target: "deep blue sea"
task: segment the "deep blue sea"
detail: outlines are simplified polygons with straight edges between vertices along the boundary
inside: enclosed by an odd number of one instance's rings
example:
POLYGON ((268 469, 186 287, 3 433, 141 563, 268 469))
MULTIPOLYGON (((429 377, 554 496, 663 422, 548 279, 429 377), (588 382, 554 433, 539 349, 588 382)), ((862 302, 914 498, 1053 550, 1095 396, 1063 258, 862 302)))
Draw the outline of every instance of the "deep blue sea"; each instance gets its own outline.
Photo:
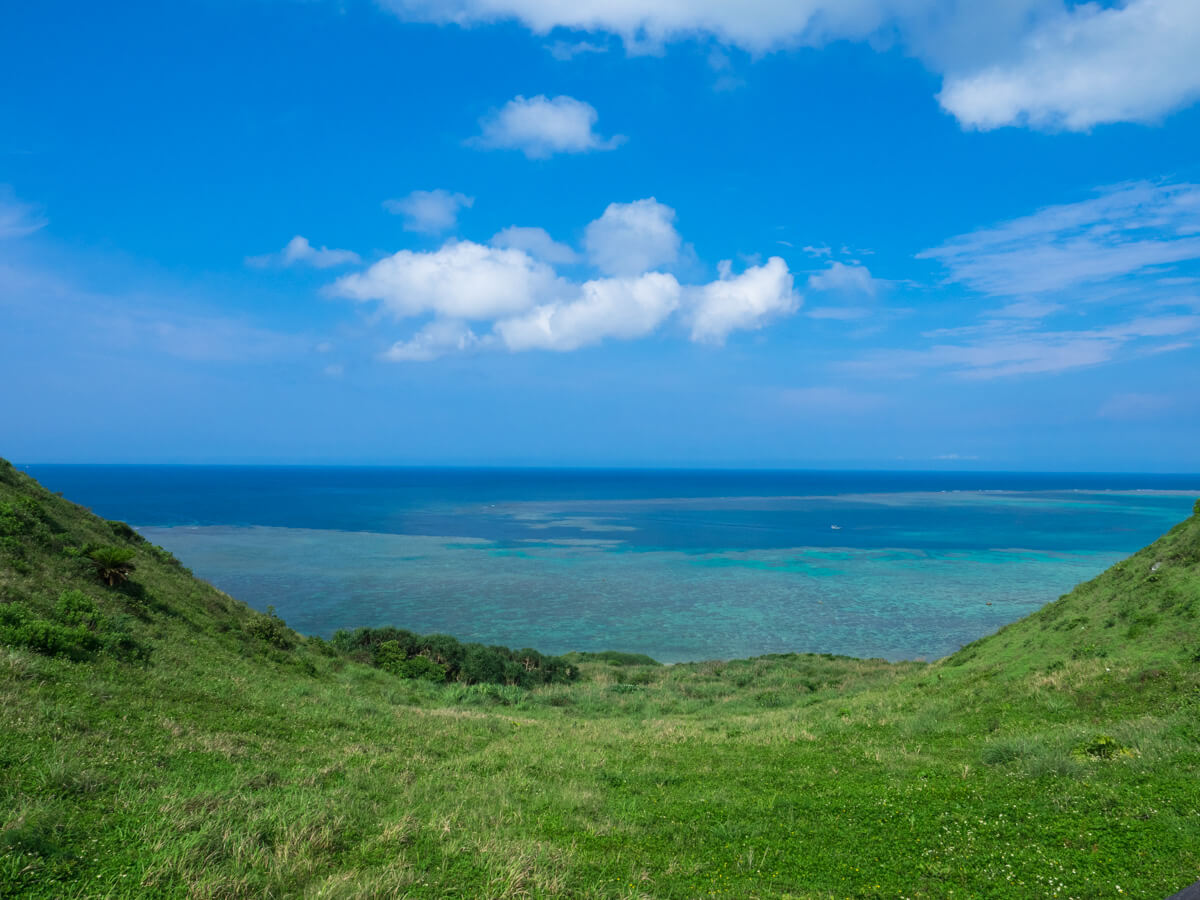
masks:
POLYGON ((828 652, 890 658, 937 658, 1032 611, 1151 541, 1189 514, 1200 491, 1200 476, 911 472, 471 469, 31 465, 22 467, 49 487, 109 518, 129 521, 204 578, 260 610, 272 605, 295 629, 327 636, 339 628, 384 624, 551 652, 610 649, 643 652, 667 662, 797 651, 828 652))

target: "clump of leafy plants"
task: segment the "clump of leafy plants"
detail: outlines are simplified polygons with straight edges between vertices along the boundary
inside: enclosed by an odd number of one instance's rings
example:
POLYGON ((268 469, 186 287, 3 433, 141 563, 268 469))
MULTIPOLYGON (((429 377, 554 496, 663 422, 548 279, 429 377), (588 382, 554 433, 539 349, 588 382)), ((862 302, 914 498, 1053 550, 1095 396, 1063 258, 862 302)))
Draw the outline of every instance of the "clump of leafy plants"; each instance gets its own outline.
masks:
POLYGON ((91 549, 87 555, 94 569, 94 573, 99 579, 110 587, 114 587, 126 581, 136 568, 133 560, 136 552, 131 548, 106 545, 91 549))
POLYGON ((138 659, 147 656, 147 650, 133 637, 128 616, 106 616, 89 596, 78 590, 62 591, 52 610, 47 613, 35 610, 23 602, 15 601, 0 605, 0 643, 23 647, 45 655, 62 657, 77 661, 89 660, 102 653, 121 659, 138 659))
POLYGON ((487 646, 476 643, 463 643, 448 635, 421 635, 402 629, 384 627, 375 629, 363 628, 352 631, 340 630, 333 635, 332 642, 337 649, 351 657, 402 677, 473 684, 485 683, 530 687, 543 684, 572 682, 578 678, 578 666, 563 657, 549 656, 528 648, 516 650, 496 645, 487 646))
POLYGON ((1106 760, 1134 756, 1134 751, 1110 736, 1102 734, 1078 746, 1075 750, 1074 754, 1077 758, 1099 760, 1106 760))
POLYGON ((273 606, 269 606, 265 614, 257 614, 252 617, 245 627, 247 633, 281 650, 290 650, 295 644, 295 634, 286 624, 282 618, 277 615, 273 606))

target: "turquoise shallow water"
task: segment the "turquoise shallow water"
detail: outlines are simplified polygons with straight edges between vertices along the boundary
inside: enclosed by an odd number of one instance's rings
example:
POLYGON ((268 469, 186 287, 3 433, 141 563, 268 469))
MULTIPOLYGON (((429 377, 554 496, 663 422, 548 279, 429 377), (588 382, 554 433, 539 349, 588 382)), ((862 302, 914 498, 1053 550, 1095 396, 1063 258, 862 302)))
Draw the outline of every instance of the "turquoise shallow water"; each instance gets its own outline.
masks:
POLYGON ((619 649, 646 653, 664 661, 741 657, 770 652, 811 651, 891 658, 936 658, 1031 611, 1121 558, 1113 552, 961 551, 804 549, 687 553, 676 551, 630 551, 608 542, 532 543, 515 548, 461 539, 264 527, 143 528, 147 538, 164 546, 233 595, 271 603, 299 631, 328 635, 337 628, 396 623, 417 631, 451 633, 463 639, 540 648, 544 651, 619 649))
POLYGON ((130 521, 211 582, 261 610, 270 605, 302 632, 328 635, 338 628, 385 624, 552 652, 609 649, 644 652, 666 661, 739 657, 770 652, 817 651, 892 658, 937 658, 1043 605, 1154 539, 1188 515, 1200 487, 1199 476, 850 472, 763 472, 32 466, 32 475, 106 517, 130 521))

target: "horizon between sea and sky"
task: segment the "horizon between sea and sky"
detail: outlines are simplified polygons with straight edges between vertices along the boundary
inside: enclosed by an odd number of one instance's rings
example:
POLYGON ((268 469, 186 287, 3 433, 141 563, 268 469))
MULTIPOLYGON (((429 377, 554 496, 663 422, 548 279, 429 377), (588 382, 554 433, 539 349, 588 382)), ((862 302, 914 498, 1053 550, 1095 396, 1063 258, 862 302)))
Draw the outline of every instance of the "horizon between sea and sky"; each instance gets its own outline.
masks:
POLYGON ((389 625, 547 652, 615 650, 644 653, 666 662, 810 651, 894 659, 937 658, 1042 606, 1163 533, 1189 514, 1200 489, 1200 476, 998 473, 173 466, 30 466, 30 475, 103 516, 129 521, 208 581, 261 610, 272 606, 300 632, 328 637, 339 628, 389 625))
POLYGON ((935 0, 624 4, 538 0, 193 0, 100 5, 53 0, 7 7, 0 20, 0 117, 0 372, 10 387, 0 402, 0 453, 23 463, 221 463, 1194 472, 1200 428, 1196 341, 1200 327, 1200 6, 1190 0, 1078 3, 1050 0, 966 4, 935 0))

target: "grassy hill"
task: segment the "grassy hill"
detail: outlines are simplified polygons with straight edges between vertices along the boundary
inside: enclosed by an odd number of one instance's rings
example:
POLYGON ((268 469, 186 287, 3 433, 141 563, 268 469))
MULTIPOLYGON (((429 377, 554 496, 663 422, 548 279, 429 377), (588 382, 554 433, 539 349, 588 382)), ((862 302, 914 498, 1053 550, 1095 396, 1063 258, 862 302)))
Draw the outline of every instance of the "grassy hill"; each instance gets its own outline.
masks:
POLYGON ((301 636, 191 576, 170 554, 58 497, 0 460, 0 896, 329 897, 1131 897, 1162 898, 1200 876, 1200 511, 1155 543, 1037 613, 932 664, 796 655, 669 666, 618 654, 573 655, 564 662, 573 674, 530 686, 409 679, 377 666, 380 655, 301 636))

